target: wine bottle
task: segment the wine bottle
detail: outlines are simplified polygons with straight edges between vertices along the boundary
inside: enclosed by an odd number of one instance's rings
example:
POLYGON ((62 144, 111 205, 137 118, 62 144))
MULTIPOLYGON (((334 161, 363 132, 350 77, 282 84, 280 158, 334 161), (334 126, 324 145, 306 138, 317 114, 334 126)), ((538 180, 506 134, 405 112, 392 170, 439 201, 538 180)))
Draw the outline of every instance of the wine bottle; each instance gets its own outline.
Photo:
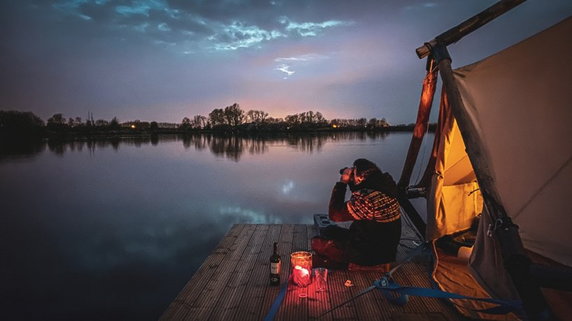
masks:
POLYGON ((281 263, 281 259, 277 252, 277 244, 276 241, 273 245, 273 253, 271 257, 270 258, 270 285, 279 285, 280 283, 280 275, 281 263))

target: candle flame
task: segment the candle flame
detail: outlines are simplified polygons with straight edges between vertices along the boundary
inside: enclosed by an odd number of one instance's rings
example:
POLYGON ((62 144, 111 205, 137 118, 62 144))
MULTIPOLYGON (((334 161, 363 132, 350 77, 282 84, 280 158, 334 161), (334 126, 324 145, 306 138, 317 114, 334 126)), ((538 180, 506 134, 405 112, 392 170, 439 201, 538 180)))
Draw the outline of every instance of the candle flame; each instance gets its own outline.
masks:
POLYGON ((304 276, 309 275, 309 273, 308 269, 304 268, 300 267, 302 266, 296 265, 295 268, 296 270, 300 270, 301 275, 304 276))

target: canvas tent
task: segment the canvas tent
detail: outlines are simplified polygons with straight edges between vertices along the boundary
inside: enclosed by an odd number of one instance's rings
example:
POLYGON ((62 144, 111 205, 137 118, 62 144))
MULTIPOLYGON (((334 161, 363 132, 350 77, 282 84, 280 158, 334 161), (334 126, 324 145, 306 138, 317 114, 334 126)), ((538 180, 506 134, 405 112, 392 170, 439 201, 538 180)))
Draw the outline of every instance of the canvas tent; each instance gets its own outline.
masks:
MULTIPOLYGON (((530 317, 541 315, 545 307, 538 283, 531 278, 531 265, 527 257, 534 252, 563 269, 572 266, 572 213, 569 209, 572 198, 572 133, 572 106, 568 97, 572 91, 572 16, 550 28, 496 54, 470 65, 451 70, 446 45, 437 41, 429 45, 428 72, 425 80, 416 127, 400 183, 401 187, 407 185, 427 123, 438 71, 443 79, 443 91, 431 160, 422 179, 415 185, 426 189, 427 215, 426 240, 435 240, 470 228, 475 216, 482 215, 469 263, 453 258, 443 258, 436 249, 438 259, 433 277, 443 290, 477 296, 484 295, 506 299, 521 298, 530 317)), ((510 319, 516 315, 490 317, 460 309, 466 315, 479 318, 510 319)))

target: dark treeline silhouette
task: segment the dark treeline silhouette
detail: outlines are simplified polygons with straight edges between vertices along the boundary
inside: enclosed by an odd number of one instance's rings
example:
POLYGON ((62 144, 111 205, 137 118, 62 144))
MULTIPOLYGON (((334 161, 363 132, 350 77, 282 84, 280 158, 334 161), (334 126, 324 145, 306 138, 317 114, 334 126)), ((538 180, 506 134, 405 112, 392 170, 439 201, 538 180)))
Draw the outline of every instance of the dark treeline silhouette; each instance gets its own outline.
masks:
POLYGON ((180 123, 159 123, 155 121, 150 122, 137 120, 121 122, 115 117, 108 121, 101 119, 95 120, 90 112, 85 120, 80 117, 66 117, 60 113, 55 114, 45 122, 31 112, 7 111, 0 111, 0 138, 8 137, 21 139, 27 137, 41 137, 82 139, 82 137, 102 136, 106 137, 117 136, 165 134, 186 134, 200 132, 221 132, 237 134, 256 133, 331 131, 409 131, 413 129, 414 124, 391 125, 383 118, 379 119, 375 118, 337 119, 327 120, 320 112, 310 111, 289 115, 284 118, 278 118, 270 117, 268 113, 260 110, 242 110, 239 104, 235 103, 224 108, 216 108, 210 112, 208 116, 196 115, 191 118, 185 116, 180 123))

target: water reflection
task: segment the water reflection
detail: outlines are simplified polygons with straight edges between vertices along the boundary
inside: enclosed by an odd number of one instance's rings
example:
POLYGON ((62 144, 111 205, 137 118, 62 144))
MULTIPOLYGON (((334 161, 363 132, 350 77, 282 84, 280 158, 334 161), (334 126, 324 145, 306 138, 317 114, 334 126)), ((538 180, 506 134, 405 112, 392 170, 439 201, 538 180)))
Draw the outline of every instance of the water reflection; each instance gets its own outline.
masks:
POLYGON ((0 139, 0 161, 7 160, 26 159, 43 152, 45 150, 46 146, 45 142, 41 140, 31 139, 16 140, 10 139, 0 139))
POLYGON ((326 211, 332 186, 339 178, 338 169, 359 157, 372 159, 396 177, 401 169, 410 138, 408 134, 372 135, 365 133, 329 133, 308 135, 283 135, 236 137, 215 135, 132 137, 66 142, 44 141, 13 145, 3 144, 0 149, 0 251, 0 308, 4 320, 156 320, 231 226, 236 223, 312 223, 312 214, 326 211))
POLYGON ((250 136, 242 136, 218 134, 162 135, 123 137, 114 137, 68 140, 64 141, 58 140, 7 141, 0 143, 0 161, 4 158, 31 157, 42 152, 47 148, 51 152, 61 157, 67 152, 81 151, 85 149, 93 153, 98 149, 111 148, 116 151, 122 146, 132 146, 139 147, 149 145, 156 146, 160 143, 175 142, 182 142, 185 149, 193 148, 198 151, 209 150, 213 155, 238 162, 244 154, 257 155, 266 153, 271 145, 284 145, 295 149, 295 150, 309 153, 320 152, 326 143, 341 140, 354 140, 363 141, 368 139, 373 140, 384 139, 388 134, 384 132, 340 132, 334 133, 290 134, 281 134, 250 136))

